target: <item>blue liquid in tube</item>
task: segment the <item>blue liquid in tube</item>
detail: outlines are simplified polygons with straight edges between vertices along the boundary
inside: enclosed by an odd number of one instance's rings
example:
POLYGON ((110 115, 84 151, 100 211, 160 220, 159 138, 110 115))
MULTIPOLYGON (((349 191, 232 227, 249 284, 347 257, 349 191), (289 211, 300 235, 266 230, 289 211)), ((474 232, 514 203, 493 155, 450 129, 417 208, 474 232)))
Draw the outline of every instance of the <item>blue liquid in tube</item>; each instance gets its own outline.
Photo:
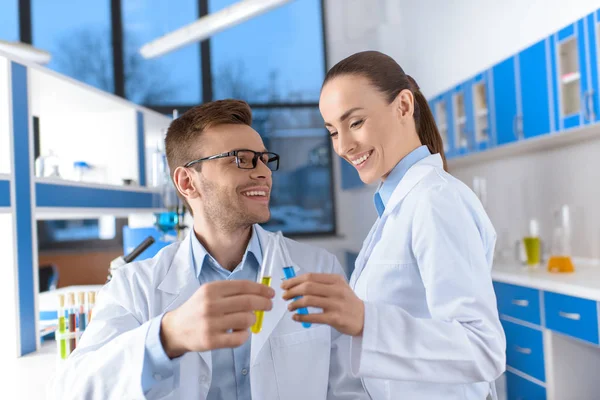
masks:
MULTIPOLYGON (((284 267, 283 269, 286 279, 290 279, 296 277, 295 271, 293 267, 289 266, 290 267, 284 267)), ((308 312, 307 308, 303 307, 296 310, 298 314, 306 315, 309 313, 308 312)), ((312 324, 308 322, 302 322, 302 326, 305 328, 310 328, 312 324)), ((301 298, 301 296, 299 296, 293 299, 295 301, 301 298)))

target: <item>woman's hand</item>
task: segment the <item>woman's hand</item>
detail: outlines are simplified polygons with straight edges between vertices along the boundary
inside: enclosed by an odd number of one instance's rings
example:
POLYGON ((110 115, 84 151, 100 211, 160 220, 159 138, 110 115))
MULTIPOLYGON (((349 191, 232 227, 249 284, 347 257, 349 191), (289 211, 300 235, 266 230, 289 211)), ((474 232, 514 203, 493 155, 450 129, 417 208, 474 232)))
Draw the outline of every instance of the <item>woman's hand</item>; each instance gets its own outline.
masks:
POLYGON ((342 276, 335 274, 307 273, 283 282, 281 286, 284 291, 283 300, 290 300, 302 295, 301 298, 290 303, 288 307, 289 311, 294 311, 303 307, 314 307, 323 309, 323 313, 310 313, 306 315, 295 314, 292 318, 296 321, 329 325, 342 333, 353 336, 362 336, 364 321, 364 303, 355 294, 342 276))

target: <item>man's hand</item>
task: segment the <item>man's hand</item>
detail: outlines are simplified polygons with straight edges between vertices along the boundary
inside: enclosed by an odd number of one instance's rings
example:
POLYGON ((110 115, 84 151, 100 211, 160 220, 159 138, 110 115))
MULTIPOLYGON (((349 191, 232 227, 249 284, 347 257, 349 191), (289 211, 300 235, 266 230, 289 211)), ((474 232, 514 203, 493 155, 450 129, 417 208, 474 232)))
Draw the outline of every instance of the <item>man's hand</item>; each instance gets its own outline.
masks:
POLYGON ((254 309, 267 311, 272 308, 272 299, 275 294, 274 290, 264 285, 249 281, 241 280, 212 282, 204 284, 180 307, 165 314, 161 322, 161 341, 166 354, 171 358, 176 358, 187 352, 201 352, 221 348, 234 348, 242 345, 248 338, 250 334, 248 329, 255 321, 254 309))

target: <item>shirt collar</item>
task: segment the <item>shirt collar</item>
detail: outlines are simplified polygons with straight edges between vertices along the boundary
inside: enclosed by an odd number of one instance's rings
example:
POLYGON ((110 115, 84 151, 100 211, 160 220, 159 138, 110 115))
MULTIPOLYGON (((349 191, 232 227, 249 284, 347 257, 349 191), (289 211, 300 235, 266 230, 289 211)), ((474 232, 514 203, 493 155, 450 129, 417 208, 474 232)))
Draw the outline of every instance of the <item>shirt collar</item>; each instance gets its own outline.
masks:
MULTIPOLYGON (((199 279, 203 267, 207 258, 211 259, 215 265, 219 265, 215 259, 210 255, 198 239, 194 232, 191 233, 192 251, 192 256, 195 273, 199 279)), ((260 241, 255 226, 253 226, 250 240, 247 247, 241 262, 241 268, 243 269, 246 264, 247 257, 254 257, 259 266, 262 262, 262 251, 260 241)))
POLYGON ((408 153, 404 158, 403 157, 393 169, 384 181, 380 185, 374 196, 374 201, 379 217, 383 214, 385 207, 392 195, 394 191, 408 170, 415 164, 431 154, 427 146, 423 145, 408 153))

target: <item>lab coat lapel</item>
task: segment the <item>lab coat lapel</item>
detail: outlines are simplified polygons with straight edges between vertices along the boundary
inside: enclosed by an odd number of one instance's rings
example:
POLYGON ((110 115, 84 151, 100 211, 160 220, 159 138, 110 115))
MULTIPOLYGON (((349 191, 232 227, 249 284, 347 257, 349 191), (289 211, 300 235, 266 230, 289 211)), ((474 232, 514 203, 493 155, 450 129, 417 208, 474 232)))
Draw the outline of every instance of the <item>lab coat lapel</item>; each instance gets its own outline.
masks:
POLYGON ((393 192, 391 197, 385 207, 385 211, 381 217, 377 219, 370 231, 357 258, 354 271, 350 281, 350 286, 354 289, 358 280, 368 261, 380 234, 380 227, 384 224, 388 216, 396 207, 425 176, 435 168, 443 168, 443 163, 440 154, 433 154, 421 160, 411 167, 407 172, 393 192))
MULTIPOLYGON (((194 269, 191 263, 190 251, 191 241, 189 233, 181 243, 174 257, 164 278, 158 286, 158 290, 163 292, 164 299, 163 303, 167 305, 164 309, 164 312, 170 311, 179 307, 184 303, 197 291, 200 286, 197 278, 194 273, 194 269)), ((210 351, 198 353, 207 366, 208 370, 212 371, 212 361, 210 351)))
POLYGON ((393 192, 382 216, 384 220, 408 194, 425 176, 435 168, 443 168, 443 163, 440 155, 436 153, 425 158, 413 165, 407 172, 393 192))
MULTIPOLYGON (((275 328, 287 311, 287 303, 282 299, 283 291, 280 286, 284 279, 283 266, 275 266, 272 272, 272 277, 271 286, 275 292, 275 296, 273 299, 273 306, 272 310, 265 312, 263 322, 262 329, 260 333, 252 335, 251 348, 251 357, 250 366, 254 364, 259 353, 275 328)), ((266 249, 266 243, 270 240, 274 239, 275 234, 269 232, 258 226, 255 227, 258 234, 262 250, 266 249)), ((300 274, 301 268, 298 267, 296 261, 292 260, 297 275, 300 274)), ((293 253, 290 248, 290 257, 293 257, 293 253)), ((263 253, 263 262, 267 256, 263 253)))

